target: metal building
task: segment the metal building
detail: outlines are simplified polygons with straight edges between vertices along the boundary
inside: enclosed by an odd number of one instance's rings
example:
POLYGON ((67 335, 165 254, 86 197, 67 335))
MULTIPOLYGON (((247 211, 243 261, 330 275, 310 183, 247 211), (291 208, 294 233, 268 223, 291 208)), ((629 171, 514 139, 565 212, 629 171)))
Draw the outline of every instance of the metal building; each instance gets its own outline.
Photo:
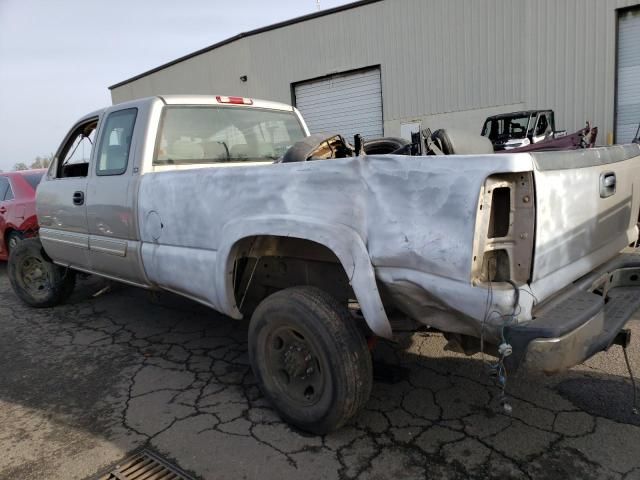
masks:
POLYGON ((600 141, 630 142, 640 119, 640 3, 636 0, 365 0, 243 33, 109 87, 114 103, 154 94, 189 93, 236 95, 293 103, 301 110, 312 131, 337 131, 346 135, 361 133, 370 138, 381 135, 406 136, 418 125, 431 128, 456 127, 479 132, 487 115, 524 109, 551 108, 556 112, 556 126, 572 131, 582 127, 587 119, 600 128, 600 141))

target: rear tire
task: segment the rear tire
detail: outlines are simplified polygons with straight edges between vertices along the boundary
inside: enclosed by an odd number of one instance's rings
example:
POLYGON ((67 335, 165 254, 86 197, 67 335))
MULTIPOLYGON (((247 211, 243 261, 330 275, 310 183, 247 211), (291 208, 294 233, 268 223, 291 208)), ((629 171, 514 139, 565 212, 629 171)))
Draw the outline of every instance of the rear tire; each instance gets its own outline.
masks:
POLYGON ((15 293, 23 302, 31 306, 41 308, 54 306, 64 302, 71 294, 75 285, 75 271, 55 265, 46 255, 39 240, 35 238, 21 240, 10 253, 8 264, 8 273, 10 282, 15 293))
POLYGON ((252 317, 249 329, 249 354, 252 368, 262 392, 277 410, 285 421, 303 430, 318 434, 324 434, 343 426, 368 400, 372 385, 372 364, 366 341, 348 310, 327 293, 315 287, 303 286, 285 289, 269 296, 258 305, 252 317))

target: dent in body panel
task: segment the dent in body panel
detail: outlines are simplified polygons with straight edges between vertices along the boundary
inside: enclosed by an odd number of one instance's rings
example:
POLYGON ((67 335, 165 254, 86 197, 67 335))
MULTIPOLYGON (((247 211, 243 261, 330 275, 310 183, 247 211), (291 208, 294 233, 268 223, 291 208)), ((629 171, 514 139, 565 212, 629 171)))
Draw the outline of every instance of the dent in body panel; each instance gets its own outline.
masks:
MULTIPOLYGON (((230 259, 234 244, 244 236, 264 234, 289 236, 316 241, 332 249, 347 272, 366 319, 373 330, 388 337, 390 329, 377 289, 375 272, 384 267, 428 272, 432 277, 453 280, 438 286, 429 282, 430 296, 445 297, 454 310, 460 311, 454 299, 460 295, 462 285, 470 290, 471 261, 478 193, 487 175, 495 172, 526 171, 532 168, 530 155, 431 157, 384 156, 259 166, 248 168, 217 168, 145 174, 140 183, 138 218, 143 244, 144 266, 150 280, 180 292, 198 292, 198 297, 206 297, 216 309, 233 316, 239 316, 229 285, 230 259), (161 219, 161 232, 146 223, 157 214, 161 219), (192 258, 198 258, 195 275, 188 274, 192 258), (185 214, 184 205, 198 215, 185 214), (453 290, 447 293, 442 285, 450 285, 453 290), (218 252, 208 257, 201 251, 218 252), (185 274, 174 275, 175 270, 183 270, 185 274)), ((483 316, 477 309, 482 302, 475 304, 475 318, 483 316)), ((477 289, 484 296, 487 290, 477 289)))
MULTIPOLYGON (((151 280, 175 291, 191 293, 231 316, 240 317, 230 283, 235 243, 243 237, 262 234, 288 236, 314 241, 330 248, 343 265, 372 330, 384 336, 391 331, 375 283, 381 285, 418 320, 446 330, 478 336, 485 327, 487 338, 496 338, 503 316, 516 310, 514 288, 507 284, 472 285, 479 199, 488 176, 534 171, 533 157, 528 154, 499 155, 430 157, 379 156, 288 164, 265 165, 248 168, 213 168, 145 174, 140 183, 138 218, 145 253, 145 268, 151 280), (153 261, 147 261, 147 243, 154 245, 153 261), (189 271, 192 267, 197 274, 174 275, 175 270, 189 271), (184 205, 198 215, 185 214, 184 205), (160 221, 152 225, 148 222, 157 216, 160 221), (197 258, 197 265, 185 269, 197 258), (487 311, 497 313, 487 318, 487 311)), ((586 198, 591 190, 580 183, 581 178, 612 165, 597 165, 575 169, 535 171, 535 182, 543 186, 535 192, 535 209, 524 200, 526 191, 513 190, 523 204, 512 203, 514 209, 521 209, 529 220, 537 209, 542 207, 542 221, 538 215, 533 283, 518 287, 532 295, 520 295, 518 321, 530 321, 534 297, 540 302, 621 250, 630 235, 626 229, 618 238, 609 231, 630 223, 637 204, 637 198, 629 208, 627 198, 616 195, 605 200, 614 208, 595 219, 579 198, 566 197, 564 205, 558 195, 568 193, 558 185, 574 182, 574 189, 586 198), (583 250, 571 246, 554 246, 553 239, 573 224, 562 209, 580 210, 578 217, 597 226, 588 233, 583 250), (551 264, 545 257, 546 246, 557 256, 552 263, 559 268, 555 272, 542 268, 551 264), (598 246, 598 238, 610 240, 603 246, 598 246)), ((626 170, 630 179, 621 183, 620 193, 637 183, 637 159, 620 160, 612 168, 626 170)), ((521 228, 516 220, 508 231, 517 235, 521 228)), ((519 260, 525 257, 517 245, 512 251, 519 260)), ((532 189, 530 177, 522 188, 532 189)), ((518 273, 517 279, 524 282, 525 273, 518 273)), ((530 251, 532 238, 523 243, 530 251)), ((523 270, 531 271, 524 261, 523 270)), ((596 183, 595 196, 600 199, 596 183)), ((538 161, 545 155, 535 154, 538 161)))
MULTIPOLYGON (((510 316, 516 309, 515 303, 516 295, 512 285, 501 283, 492 284, 491 289, 472 287, 470 282, 460 281, 435 276, 428 273, 405 268, 377 268, 376 273, 379 279, 396 300, 399 308, 421 323, 448 332, 480 337, 482 334, 488 342, 497 342, 500 337, 500 330, 505 321, 504 316, 510 316)), ((530 319, 533 306, 533 296, 519 294, 518 319, 530 319)), ((519 289, 529 291, 525 285, 519 289)))

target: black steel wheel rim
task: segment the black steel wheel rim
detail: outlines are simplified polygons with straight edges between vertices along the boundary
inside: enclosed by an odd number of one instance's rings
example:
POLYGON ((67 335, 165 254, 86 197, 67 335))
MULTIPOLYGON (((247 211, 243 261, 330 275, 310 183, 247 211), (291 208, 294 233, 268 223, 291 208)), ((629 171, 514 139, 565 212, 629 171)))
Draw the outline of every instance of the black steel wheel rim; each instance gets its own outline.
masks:
POLYGON ((319 350, 302 330, 291 325, 282 325, 267 334, 265 348, 265 365, 268 374, 273 380, 277 388, 282 395, 295 405, 303 407, 314 405, 320 401, 324 393, 326 382, 322 359, 318 354, 319 350))
POLYGON ((47 269, 45 268, 43 260, 32 256, 30 256, 23 259, 20 266, 20 276, 24 287, 32 296, 39 296, 45 294, 51 287, 51 281, 47 269))

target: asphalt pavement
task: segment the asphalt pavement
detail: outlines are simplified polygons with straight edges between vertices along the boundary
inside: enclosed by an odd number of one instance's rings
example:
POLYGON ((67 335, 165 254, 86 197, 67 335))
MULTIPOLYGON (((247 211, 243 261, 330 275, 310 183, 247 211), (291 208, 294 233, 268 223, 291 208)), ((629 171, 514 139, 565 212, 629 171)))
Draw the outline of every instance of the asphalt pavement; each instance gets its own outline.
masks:
MULTIPOLYGON (((0 479, 86 479, 143 445, 155 451, 198 478, 207 479, 451 479, 640 479, 640 416, 632 414, 632 391, 621 349, 617 346, 564 374, 552 377, 509 377, 506 391, 513 412, 508 416, 500 406, 498 392, 480 356, 470 357, 443 351, 444 338, 434 333, 414 334, 407 349, 381 342, 376 350, 376 378, 372 396, 364 411, 339 431, 323 437, 308 435, 285 425, 260 394, 249 366, 246 348, 247 322, 231 320, 192 302, 167 294, 156 294, 118 284, 95 297, 108 283, 94 277, 82 278, 68 304, 51 309, 34 310, 21 304, 10 289, 4 264, 0 267, 0 479)), ((640 377, 640 324, 635 319, 628 324, 635 334, 628 353, 633 367, 640 377)))

